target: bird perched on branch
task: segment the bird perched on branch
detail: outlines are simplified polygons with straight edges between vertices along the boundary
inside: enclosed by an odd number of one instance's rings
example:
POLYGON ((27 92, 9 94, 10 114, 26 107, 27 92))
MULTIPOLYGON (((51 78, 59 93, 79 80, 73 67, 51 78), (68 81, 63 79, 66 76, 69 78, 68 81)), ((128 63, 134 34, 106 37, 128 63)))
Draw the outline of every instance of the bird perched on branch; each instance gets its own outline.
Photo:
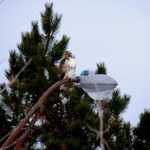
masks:
MULTIPOLYGON (((64 55, 64 57, 61 61, 59 67, 60 74, 60 78, 61 80, 63 79, 67 79, 72 80, 74 76, 76 69, 76 63, 73 57, 71 52, 70 51, 66 51, 64 55)), ((59 89, 63 89, 63 85, 59 87, 61 88, 59 89)))

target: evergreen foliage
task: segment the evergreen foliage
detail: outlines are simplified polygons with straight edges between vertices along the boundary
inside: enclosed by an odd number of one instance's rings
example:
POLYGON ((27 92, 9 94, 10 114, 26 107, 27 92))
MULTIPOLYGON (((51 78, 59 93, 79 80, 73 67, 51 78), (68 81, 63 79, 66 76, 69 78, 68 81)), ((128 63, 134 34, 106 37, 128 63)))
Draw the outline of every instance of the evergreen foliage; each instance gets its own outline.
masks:
POLYGON ((150 148, 150 110, 145 110, 144 113, 143 112, 140 116, 140 120, 137 126, 138 127, 135 127, 133 131, 134 131, 135 139, 131 147, 131 148, 143 150, 149 150, 150 148))
MULTIPOLYGON (((62 16, 53 12, 53 4, 45 4, 45 11, 41 15, 42 30, 40 33, 38 22, 32 22, 31 27, 32 27, 30 32, 22 33, 22 40, 20 44, 18 44, 18 51, 14 50, 10 51, 9 65, 10 69, 6 71, 6 77, 11 83, 8 89, 5 84, 1 84, 1 89, 5 88, 7 89, 2 93, 1 100, 10 108, 8 109, 2 105, 0 107, 0 117, 1 121, 0 128, 0 137, 2 137, 18 124, 27 114, 32 107, 46 90, 49 87, 59 80, 58 64, 67 48, 70 38, 65 35, 64 34, 60 40, 57 40, 56 36, 59 30, 62 16), (23 69, 16 80, 16 76, 27 63, 29 63, 27 67, 23 69)), ((68 84, 65 91, 58 90, 47 98, 44 110, 38 124, 33 126, 29 137, 25 140, 24 146, 31 150, 38 149, 36 146, 39 141, 42 146, 39 149, 72 150, 88 150, 96 148, 99 144, 99 119, 96 104, 85 92, 76 85, 72 84, 68 84)), ((105 149, 108 149, 125 150, 131 147, 133 139, 132 130, 130 123, 123 120, 121 115, 127 108, 131 97, 125 94, 123 97, 118 89, 113 92, 111 99, 102 102, 104 107, 104 129, 105 149)), ((135 135, 141 140, 145 141, 149 141, 148 135, 144 136, 141 132, 145 124, 148 126, 144 118, 149 118, 149 115, 146 111, 141 118, 141 122, 138 127, 134 131, 135 135)), ((107 70, 104 63, 97 64, 96 74, 107 74, 107 70)), ((145 129, 143 133, 147 133, 145 129)))
POLYGON ((98 64, 97 62, 97 67, 96 74, 107 74, 107 70, 104 62, 98 64))

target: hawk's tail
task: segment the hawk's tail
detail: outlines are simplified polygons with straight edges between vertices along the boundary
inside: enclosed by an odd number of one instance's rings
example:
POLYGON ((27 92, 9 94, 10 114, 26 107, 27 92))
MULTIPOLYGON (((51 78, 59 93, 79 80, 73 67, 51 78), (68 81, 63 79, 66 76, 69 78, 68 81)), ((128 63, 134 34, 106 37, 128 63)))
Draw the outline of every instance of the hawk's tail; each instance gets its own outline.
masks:
POLYGON ((65 75, 65 73, 62 73, 61 75, 60 73, 59 80, 63 80, 63 79, 65 75))

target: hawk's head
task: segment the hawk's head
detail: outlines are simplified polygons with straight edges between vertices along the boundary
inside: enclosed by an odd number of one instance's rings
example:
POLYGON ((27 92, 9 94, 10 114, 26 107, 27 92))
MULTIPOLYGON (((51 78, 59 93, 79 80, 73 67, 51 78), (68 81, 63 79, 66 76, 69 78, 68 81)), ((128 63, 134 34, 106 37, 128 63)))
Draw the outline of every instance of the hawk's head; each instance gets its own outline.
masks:
POLYGON ((67 58, 71 57, 72 59, 72 53, 70 51, 66 51, 65 54, 65 58, 67 58))

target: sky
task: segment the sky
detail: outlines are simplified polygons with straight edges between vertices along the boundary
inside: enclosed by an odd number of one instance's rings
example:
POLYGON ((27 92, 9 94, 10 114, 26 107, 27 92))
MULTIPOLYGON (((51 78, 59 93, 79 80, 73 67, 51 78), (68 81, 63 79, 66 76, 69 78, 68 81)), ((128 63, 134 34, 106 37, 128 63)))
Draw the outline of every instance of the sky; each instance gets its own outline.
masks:
POLYGON ((131 99, 128 107, 122 115, 125 121, 130 121, 132 126, 136 126, 139 121, 140 114, 144 112, 144 109, 150 109, 150 65, 150 11, 150 0, 106 0, 108 1, 100 0, 62 0, 64 1, 56 0, 47 1, 49 0, 12 0, 14 1, 6 0, 0 0, 0 83, 8 82, 5 77, 5 72, 9 67, 8 63, 10 50, 17 50, 17 46, 21 41, 21 33, 27 32, 31 32, 31 21, 38 21, 41 33, 42 32, 41 27, 40 13, 45 10, 45 3, 49 3, 53 2, 53 8, 55 13, 62 15, 61 25, 58 34, 56 38, 60 39, 64 34, 71 38, 67 49, 74 54, 77 65, 76 75, 80 75, 82 71, 87 69, 95 71, 97 62, 98 63, 104 62, 107 68, 108 75, 114 78, 118 83, 117 88, 121 90, 121 95, 127 94, 131 96, 131 99))

